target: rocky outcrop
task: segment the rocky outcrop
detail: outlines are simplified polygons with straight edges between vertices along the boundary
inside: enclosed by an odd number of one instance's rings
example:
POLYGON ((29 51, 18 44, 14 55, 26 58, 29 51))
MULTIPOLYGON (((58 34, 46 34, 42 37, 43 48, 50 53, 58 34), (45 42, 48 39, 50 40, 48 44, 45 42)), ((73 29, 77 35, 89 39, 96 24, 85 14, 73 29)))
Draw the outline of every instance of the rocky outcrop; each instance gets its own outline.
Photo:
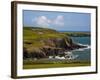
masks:
POLYGON ((69 51, 72 50, 86 47, 87 46, 83 46, 76 43, 74 43, 72 39, 68 37, 63 37, 65 38, 49 38, 45 40, 40 40, 40 42, 44 44, 42 47, 33 47, 32 51, 30 51, 32 52, 28 51, 28 49, 24 47, 23 51, 24 53, 23 52, 24 56, 23 58, 25 59, 28 58, 34 58, 32 59, 36 58, 40 59, 41 58, 48 58, 50 56, 54 56, 54 57, 58 55, 60 56, 64 56, 65 54, 64 53, 65 51, 69 51))

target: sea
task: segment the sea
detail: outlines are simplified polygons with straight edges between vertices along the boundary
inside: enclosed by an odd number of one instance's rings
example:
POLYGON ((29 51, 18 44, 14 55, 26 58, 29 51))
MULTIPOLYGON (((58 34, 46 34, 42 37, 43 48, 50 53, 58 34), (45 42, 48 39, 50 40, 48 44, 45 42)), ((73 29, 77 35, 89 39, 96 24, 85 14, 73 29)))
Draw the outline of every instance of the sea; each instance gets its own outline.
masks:
POLYGON ((89 37, 70 37, 74 40, 73 41, 81 45, 86 45, 88 47, 84 48, 78 49, 72 51, 72 52, 74 55, 78 55, 77 60, 83 60, 90 61, 91 59, 91 38, 89 37))

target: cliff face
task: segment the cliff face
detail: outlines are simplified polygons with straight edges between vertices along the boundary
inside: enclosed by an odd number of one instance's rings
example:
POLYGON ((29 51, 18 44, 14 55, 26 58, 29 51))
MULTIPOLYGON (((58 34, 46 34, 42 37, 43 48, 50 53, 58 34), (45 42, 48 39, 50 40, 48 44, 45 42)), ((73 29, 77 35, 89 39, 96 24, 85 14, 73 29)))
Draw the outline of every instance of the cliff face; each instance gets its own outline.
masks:
POLYGON ((23 31, 24 35, 24 46, 23 51, 24 59, 27 58, 48 58, 50 56, 55 56, 53 57, 57 56, 55 55, 64 56, 64 52, 67 51, 68 51, 72 50, 86 47, 87 46, 78 45, 77 43, 73 43, 75 42, 69 37, 65 35, 54 30, 41 28, 24 28, 24 33, 23 31))

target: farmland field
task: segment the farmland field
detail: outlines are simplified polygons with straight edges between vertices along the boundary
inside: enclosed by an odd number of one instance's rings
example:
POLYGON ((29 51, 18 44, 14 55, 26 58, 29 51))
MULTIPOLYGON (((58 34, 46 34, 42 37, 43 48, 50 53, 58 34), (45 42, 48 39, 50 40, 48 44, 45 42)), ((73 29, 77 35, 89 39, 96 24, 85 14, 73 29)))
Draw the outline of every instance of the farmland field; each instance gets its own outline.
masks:
POLYGON ((73 61, 59 60, 53 60, 43 59, 39 59, 41 60, 33 61, 35 60, 29 61, 24 61, 23 69, 35 69, 40 68, 38 69, 43 68, 55 68, 68 67, 72 67, 85 66, 90 66, 91 65, 89 61, 79 61, 75 60, 73 61))

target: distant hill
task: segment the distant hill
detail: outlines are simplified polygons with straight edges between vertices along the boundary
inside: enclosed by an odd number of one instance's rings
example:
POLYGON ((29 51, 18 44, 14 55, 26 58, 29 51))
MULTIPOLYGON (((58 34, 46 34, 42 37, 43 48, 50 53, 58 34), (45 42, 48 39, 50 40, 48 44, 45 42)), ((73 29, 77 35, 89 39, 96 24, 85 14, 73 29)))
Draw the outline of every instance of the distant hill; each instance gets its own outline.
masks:
POLYGON ((76 37, 90 37, 91 35, 91 33, 89 32, 61 32, 63 33, 67 35, 67 36, 76 37))

